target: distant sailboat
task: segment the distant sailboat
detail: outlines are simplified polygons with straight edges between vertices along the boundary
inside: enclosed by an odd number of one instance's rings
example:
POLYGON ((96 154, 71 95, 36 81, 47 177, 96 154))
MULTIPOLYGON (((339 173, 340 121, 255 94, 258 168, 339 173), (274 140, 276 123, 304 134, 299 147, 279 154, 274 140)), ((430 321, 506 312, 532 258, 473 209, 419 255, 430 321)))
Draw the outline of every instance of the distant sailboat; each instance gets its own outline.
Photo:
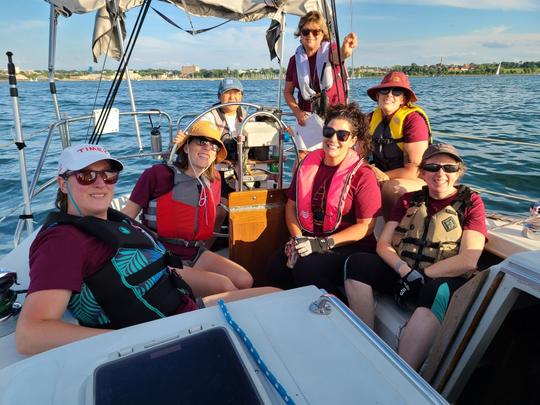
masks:
POLYGON ((500 71, 502 62, 500 62, 497 69, 495 74, 498 75, 500 74, 500 71))

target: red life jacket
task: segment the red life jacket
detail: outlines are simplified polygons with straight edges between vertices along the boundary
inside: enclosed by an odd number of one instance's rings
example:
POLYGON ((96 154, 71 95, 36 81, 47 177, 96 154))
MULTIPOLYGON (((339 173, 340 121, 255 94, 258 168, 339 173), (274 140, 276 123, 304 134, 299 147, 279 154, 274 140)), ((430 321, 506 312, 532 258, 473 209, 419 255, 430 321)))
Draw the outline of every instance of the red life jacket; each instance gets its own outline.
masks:
POLYGON ((155 230, 161 240, 173 239, 179 242, 184 242, 185 246, 198 246, 190 242, 207 240, 212 236, 215 222, 216 209, 218 202, 215 196, 220 194, 221 188, 219 178, 212 182, 208 181, 204 176, 199 177, 205 186, 200 192, 198 181, 193 177, 187 175, 182 171, 174 166, 170 166, 174 173, 174 184, 171 190, 165 194, 149 202, 147 213, 145 217, 149 227, 155 230))
MULTIPOLYGON (((331 234, 337 229, 341 222, 344 203, 349 190, 352 178, 363 162, 358 156, 356 152, 350 149, 331 179, 331 183, 327 193, 325 211, 323 223, 323 232, 327 234, 331 234)), ((323 161, 325 155, 323 150, 319 149, 309 153, 299 165, 296 177, 296 212, 298 222, 303 230, 310 233, 314 232, 312 203, 313 183, 318 170, 323 161)))

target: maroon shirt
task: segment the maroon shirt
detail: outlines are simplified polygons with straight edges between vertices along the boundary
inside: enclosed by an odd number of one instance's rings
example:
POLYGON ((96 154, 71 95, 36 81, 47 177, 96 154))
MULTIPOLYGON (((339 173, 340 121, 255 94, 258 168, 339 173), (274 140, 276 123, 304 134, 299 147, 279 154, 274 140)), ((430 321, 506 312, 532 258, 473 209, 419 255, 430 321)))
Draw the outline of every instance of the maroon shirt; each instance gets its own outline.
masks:
MULTIPOLYGON (((56 225, 38 233, 30 248, 29 254, 30 272, 30 282, 28 290, 28 294, 44 290, 68 290, 78 294, 81 290, 84 278, 94 274, 110 261, 117 251, 95 237, 85 233, 71 225, 56 225)), ((187 297, 176 313, 188 312, 197 309, 197 304, 187 297)))
MULTIPOLYGON (((343 217, 336 233, 356 223, 358 219, 363 219, 374 218, 380 215, 381 205, 381 193, 375 176, 372 170, 364 164, 357 171, 351 180, 351 185, 344 204, 342 213, 343 217)), ((313 183, 312 204, 312 209, 314 213, 314 217, 324 218, 324 208, 326 204, 326 192, 333 176, 338 166, 328 166, 322 163, 316 175, 313 183)), ((362 251, 374 251, 376 244, 375 236, 372 234, 367 236, 355 243, 362 251)), ((288 199, 296 202, 296 187, 297 171, 293 177, 290 187, 287 192, 288 199)), ((322 221, 318 221, 314 218, 314 231, 315 236, 323 236, 322 227, 322 221)))
MULTIPOLYGON (((417 112, 412 112, 406 116, 403 123, 402 134, 404 143, 410 143, 429 140, 429 129, 427 124, 425 120, 421 114, 417 112)), ((385 117, 384 119, 388 121, 392 118, 393 113, 392 116, 385 117)), ((368 119, 370 122, 373 113, 370 113, 368 119)))
MULTIPOLYGON (((481 233, 487 238, 487 230, 485 214, 485 208, 482 200, 479 195, 474 193, 471 197, 471 206, 467 207, 464 212, 463 230, 473 230, 481 233)), ((390 214, 388 220, 393 221, 400 222, 409 207, 412 197, 415 192, 405 194, 397 201, 390 214)), ((447 198, 439 200, 429 197, 428 200, 428 214, 433 215, 454 202, 457 196, 457 192, 455 194, 447 198)))
MULTIPOLYGON (((155 199, 169 192, 172 188, 174 184, 174 174, 172 170, 164 164, 156 164, 145 170, 138 180, 130 196, 130 200, 142 207, 144 216, 147 214, 150 201, 155 199)), ((197 252, 199 248, 190 248, 182 246, 165 243, 164 244, 171 252, 180 256, 185 260, 191 259, 197 252)), ((214 201, 216 205, 220 202, 221 192, 221 181, 218 175, 215 181, 211 182, 211 187, 214 197, 214 201)), ((143 218, 143 225, 149 225, 143 218)))

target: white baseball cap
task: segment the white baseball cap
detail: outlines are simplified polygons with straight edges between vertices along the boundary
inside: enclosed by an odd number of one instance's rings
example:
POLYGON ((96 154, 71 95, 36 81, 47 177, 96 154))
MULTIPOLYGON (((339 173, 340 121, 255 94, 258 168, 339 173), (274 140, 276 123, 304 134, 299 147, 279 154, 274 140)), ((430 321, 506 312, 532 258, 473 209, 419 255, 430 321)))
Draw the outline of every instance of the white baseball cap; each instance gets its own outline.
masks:
POLYGON ((123 165, 119 160, 112 158, 109 152, 103 147, 99 145, 89 144, 79 144, 77 145, 73 145, 64 149, 61 154, 58 163, 58 174, 61 175, 68 171, 74 171, 82 169, 96 162, 103 160, 110 160, 113 169, 119 171, 123 170, 123 165))

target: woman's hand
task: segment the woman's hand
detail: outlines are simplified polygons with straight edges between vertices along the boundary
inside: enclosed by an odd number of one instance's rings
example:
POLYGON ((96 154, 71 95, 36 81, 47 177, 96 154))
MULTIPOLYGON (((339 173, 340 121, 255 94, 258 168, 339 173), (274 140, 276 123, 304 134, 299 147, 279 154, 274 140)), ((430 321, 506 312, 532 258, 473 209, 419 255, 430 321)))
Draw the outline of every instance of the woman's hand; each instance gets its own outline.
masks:
POLYGON ((297 121, 300 126, 305 126, 306 121, 310 114, 310 113, 297 109, 299 110, 294 113, 297 121))
POLYGON ((178 145, 182 144, 187 136, 183 131, 179 130, 176 135, 173 142, 178 145))
POLYGON ((351 32, 351 33, 344 37, 341 48, 341 55, 343 59, 350 57, 352 54, 354 49, 356 48, 358 41, 356 34, 351 32))

